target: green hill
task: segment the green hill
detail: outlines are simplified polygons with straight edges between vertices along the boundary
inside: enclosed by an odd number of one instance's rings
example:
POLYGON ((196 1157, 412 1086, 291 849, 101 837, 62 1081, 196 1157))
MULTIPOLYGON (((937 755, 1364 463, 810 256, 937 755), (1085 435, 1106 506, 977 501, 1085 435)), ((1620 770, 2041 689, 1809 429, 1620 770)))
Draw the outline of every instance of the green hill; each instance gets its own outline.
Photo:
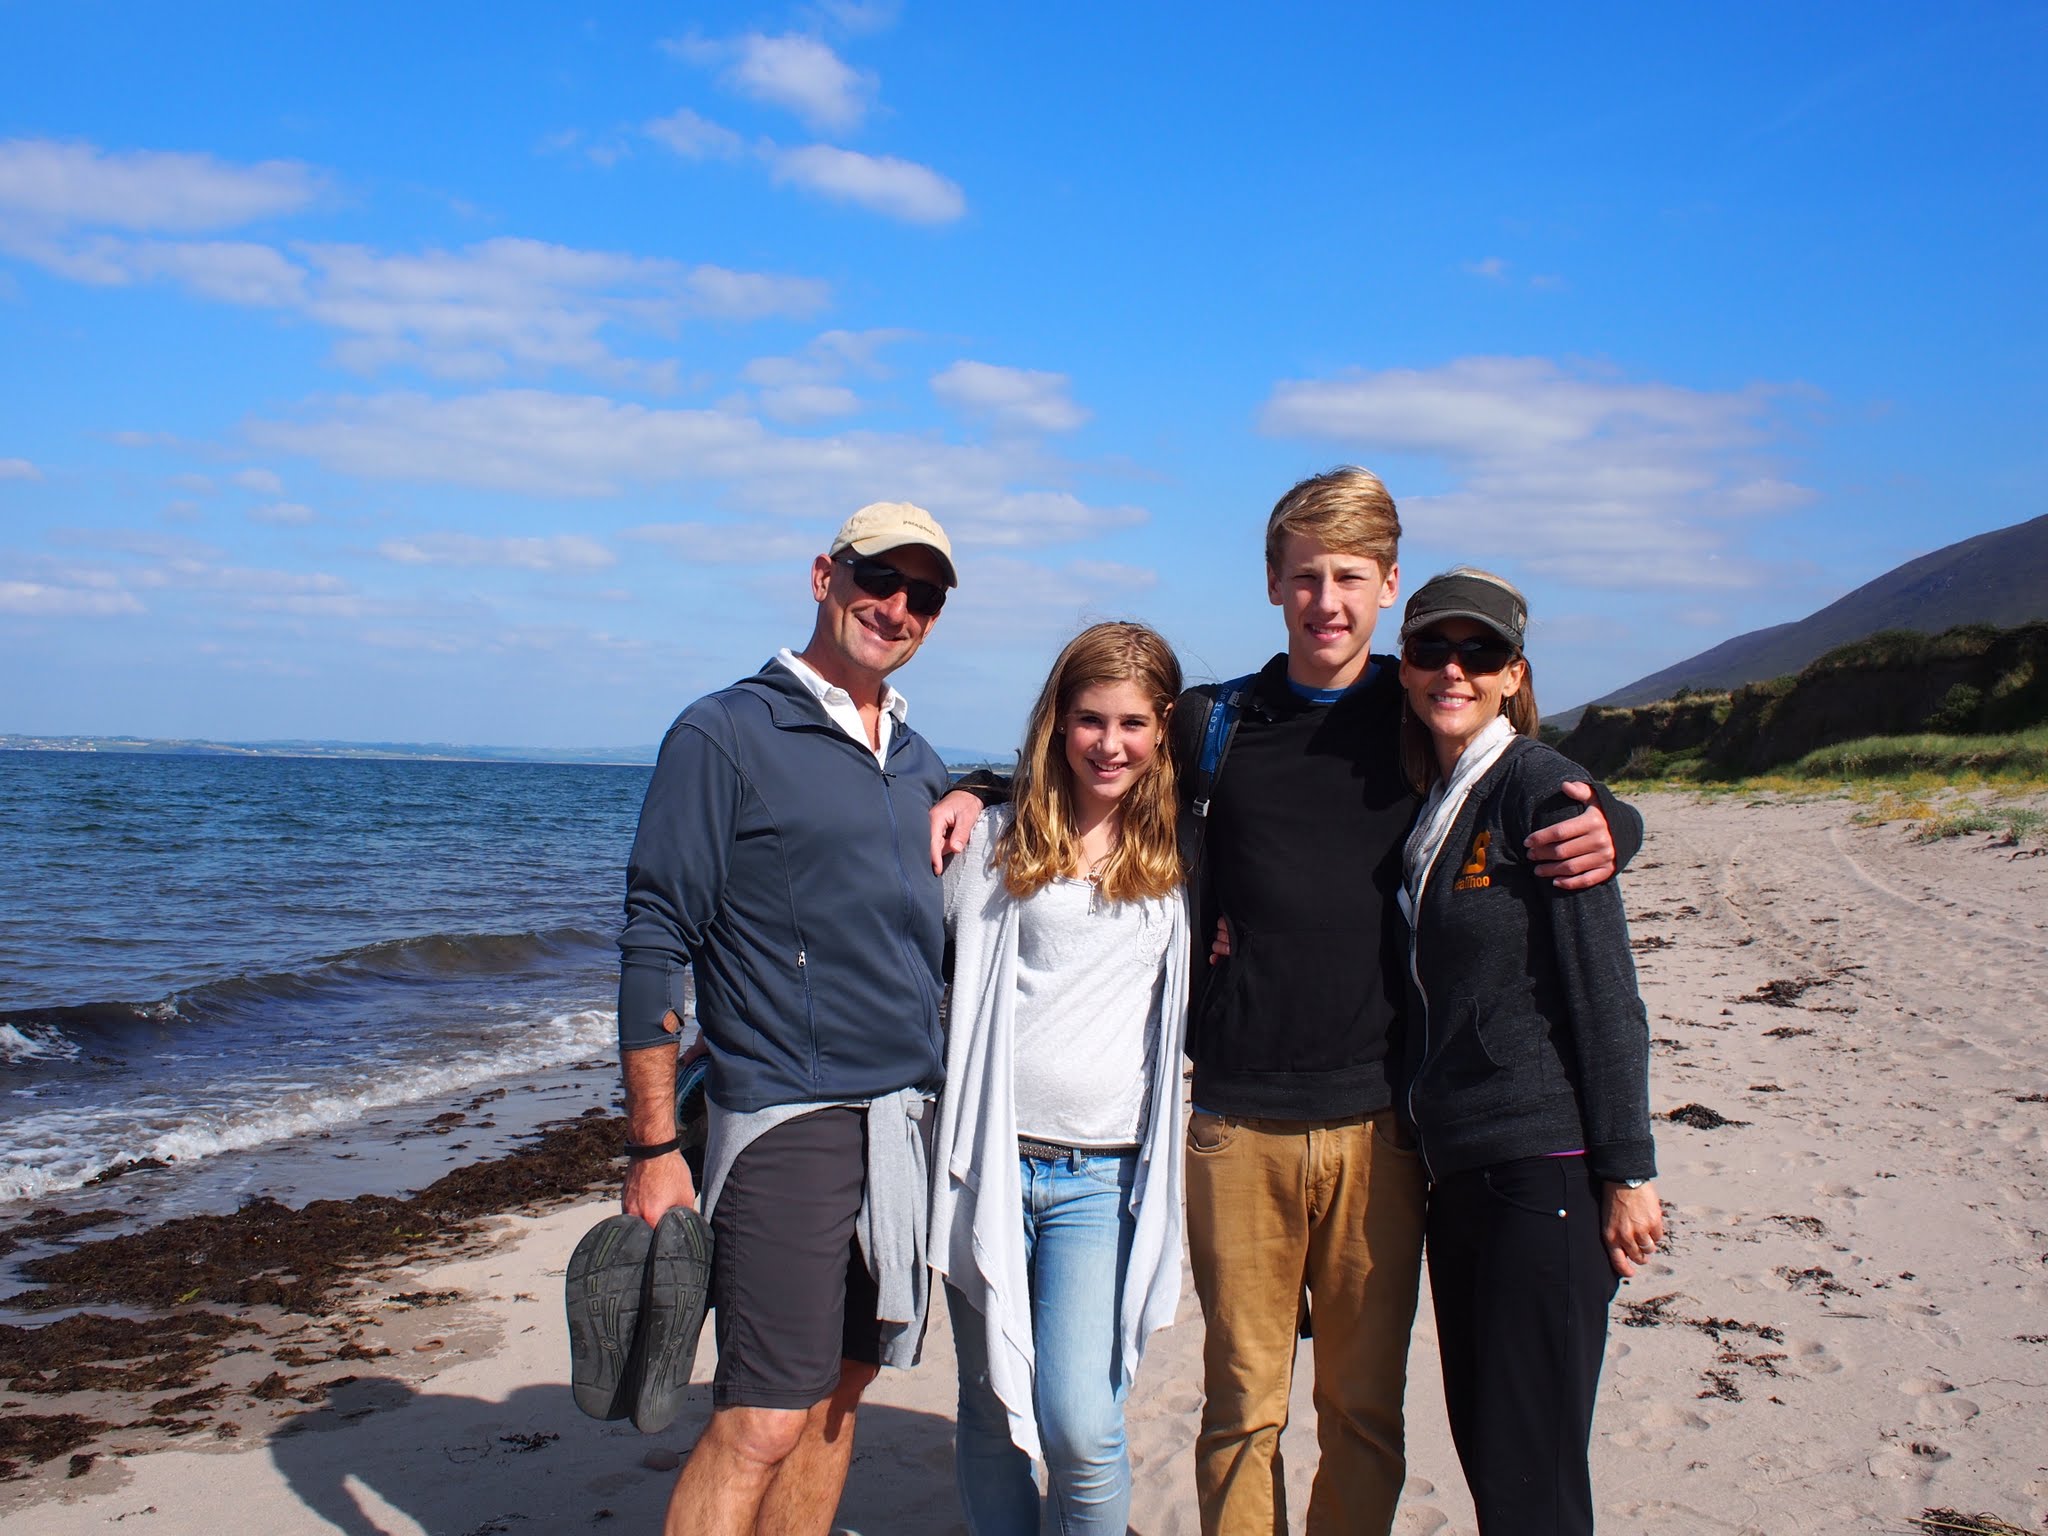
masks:
MULTIPOLYGON (((1835 649, 1883 631, 1908 630, 1932 636, 1963 625, 2016 626, 2048 618, 2048 514, 2020 524, 1960 541, 1901 565, 1803 619, 1746 633, 1593 701, 1601 707, 1633 706, 1676 697, 1681 691, 1722 691, 1793 674, 1835 649)), ((1577 714, 1569 710, 1555 717, 1561 726, 1575 723, 1577 714)))
POLYGON ((1696 692, 1634 708, 1587 707, 1575 727, 1559 741, 1560 749, 1598 775, 1655 774, 1682 767, 1708 778, 1735 778, 1791 763, 1820 748, 1859 739, 1927 733, 1968 736, 2022 731, 2048 722, 2048 621, 2001 630, 1982 624, 1961 626, 1933 636, 1906 630, 1883 631, 1830 651, 1794 675, 1745 685, 1732 691, 1696 692))

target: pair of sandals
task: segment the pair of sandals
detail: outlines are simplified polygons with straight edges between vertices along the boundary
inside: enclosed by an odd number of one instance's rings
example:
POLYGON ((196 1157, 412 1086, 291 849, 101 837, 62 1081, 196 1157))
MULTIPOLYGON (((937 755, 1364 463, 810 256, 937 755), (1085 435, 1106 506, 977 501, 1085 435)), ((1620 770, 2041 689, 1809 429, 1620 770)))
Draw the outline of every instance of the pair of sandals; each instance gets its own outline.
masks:
POLYGON ((657 1433, 675 1420, 688 1384, 710 1292, 711 1230, 695 1210, 679 1206, 666 1212, 654 1228, 638 1215, 620 1214, 599 1222, 578 1243, 567 1269, 566 1292, 574 1400, 584 1413, 604 1421, 629 1417, 642 1433, 657 1433))
MULTIPOLYGON (((603 1421, 629 1417, 642 1433, 657 1433, 675 1420, 687 1387, 710 1297, 712 1230, 694 1208, 669 1209, 652 1228, 638 1215, 622 1214, 600 1221, 580 1239, 569 1262, 565 1286, 573 1396, 580 1410, 603 1421)), ((693 1174, 701 1181, 701 1152, 705 1138, 705 1060, 700 1057, 683 1070, 678 1084, 679 1130, 693 1174)))

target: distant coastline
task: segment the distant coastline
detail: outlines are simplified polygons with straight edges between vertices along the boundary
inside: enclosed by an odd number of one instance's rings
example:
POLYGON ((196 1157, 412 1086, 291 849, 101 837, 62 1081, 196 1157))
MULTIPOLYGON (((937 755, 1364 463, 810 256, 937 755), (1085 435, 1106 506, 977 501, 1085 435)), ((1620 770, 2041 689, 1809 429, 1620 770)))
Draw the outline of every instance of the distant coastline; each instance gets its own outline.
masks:
POLYGON ((254 742, 223 742, 201 739, 167 739, 118 736, 0 734, 0 751, 58 752, 188 756, 316 758, 602 764, 650 766, 656 757, 656 747, 565 749, 481 746, 440 743, 355 742, 315 740, 285 740, 254 742))
MULTIPOLYGON (((249 742, 83 735, 0 733, 0 752, 44 752, 262 758, 274 757, 332 759, 599 765, 650 767, 658 752, 654 745, 613 748, 552 748, 486 746, 439 743, 361 742, 295 739, 249 742)), ((1014 762, 1014 754, 996 754, 976 749, 936 747, 949 768, 1006 767, 1014 762)))

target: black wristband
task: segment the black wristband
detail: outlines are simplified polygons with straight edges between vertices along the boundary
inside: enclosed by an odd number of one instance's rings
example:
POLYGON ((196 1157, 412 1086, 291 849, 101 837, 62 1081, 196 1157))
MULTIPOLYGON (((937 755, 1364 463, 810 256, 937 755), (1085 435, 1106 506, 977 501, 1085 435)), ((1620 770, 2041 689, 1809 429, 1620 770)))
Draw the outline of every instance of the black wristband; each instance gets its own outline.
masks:
POLYGON ((679 1135, 666 1142, 649 1145, 637 1145, 630 1142, 626 1143, 624 1149, 626 1155, 630 1160, 639 1161, 660 1157, 679 1150, 682 1145, 682 1139, 679 1135))

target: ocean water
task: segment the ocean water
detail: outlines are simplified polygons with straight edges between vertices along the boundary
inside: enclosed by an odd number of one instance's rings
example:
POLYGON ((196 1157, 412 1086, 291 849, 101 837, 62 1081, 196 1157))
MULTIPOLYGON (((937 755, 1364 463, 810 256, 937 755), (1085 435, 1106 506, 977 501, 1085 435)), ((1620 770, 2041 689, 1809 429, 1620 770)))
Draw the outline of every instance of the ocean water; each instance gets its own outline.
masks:
POLYGON ((350 1128, 379 1112, 614 1054, 615 949, 624 871, 648 769, 620 766, 0 752, 0 1203, 74 1190, 116 1163, 149 1157, 183 1165, 350 1128))

